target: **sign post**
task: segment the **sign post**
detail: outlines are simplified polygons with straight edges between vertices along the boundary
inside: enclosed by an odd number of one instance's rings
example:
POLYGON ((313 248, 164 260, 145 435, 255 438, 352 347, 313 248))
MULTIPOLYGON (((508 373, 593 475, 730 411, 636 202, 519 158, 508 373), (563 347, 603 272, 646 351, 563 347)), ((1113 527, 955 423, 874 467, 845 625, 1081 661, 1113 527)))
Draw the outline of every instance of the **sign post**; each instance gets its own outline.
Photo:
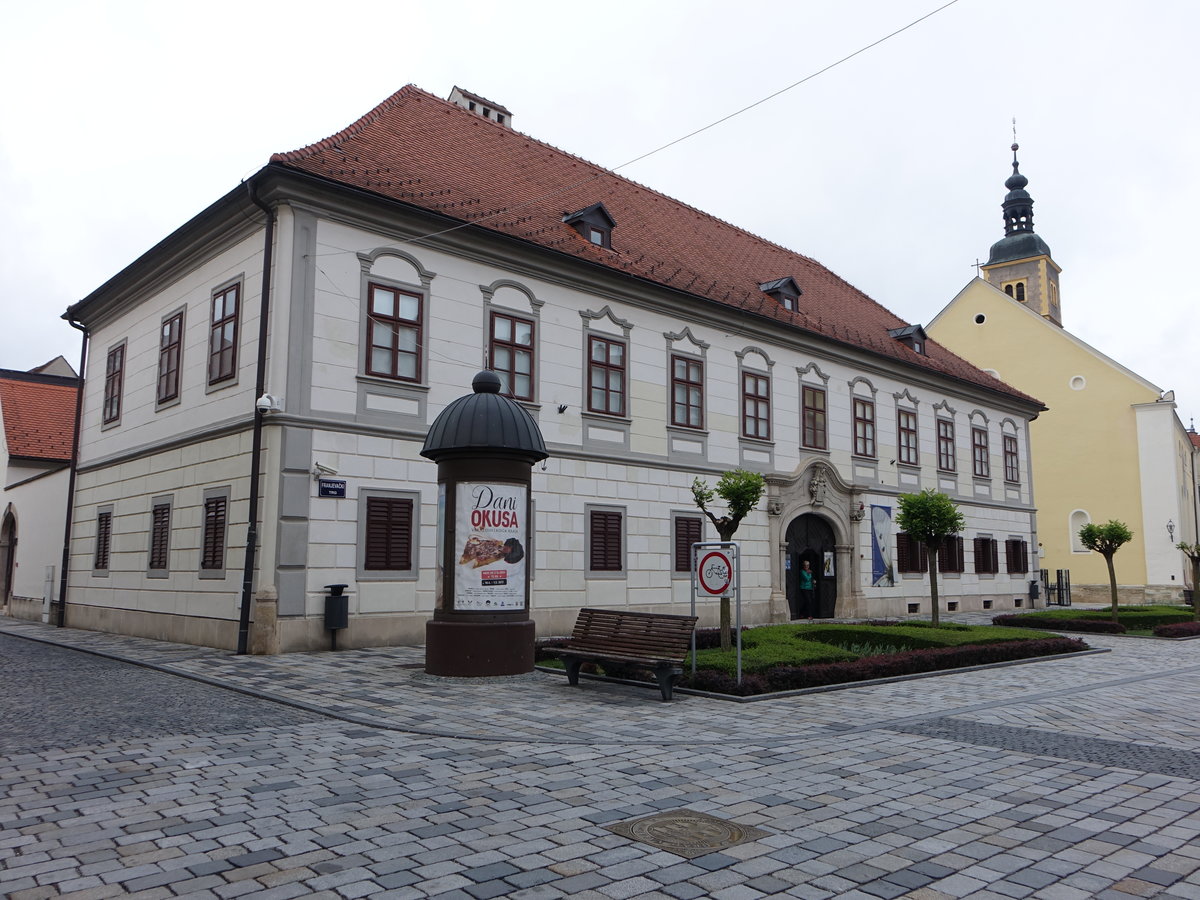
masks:
MULTIPOLYGON (((696 615, 697 598, 726 597, 733 593, 736 605, 736 616, 735 620, 737 683, 742 683, 742 624, 740 558, 740 545, 736 542, 698 542, 692 544, 692 615, 696 615)), ((696 673, 696 642, 694 631, 692 637, 692 674, 696 673)))

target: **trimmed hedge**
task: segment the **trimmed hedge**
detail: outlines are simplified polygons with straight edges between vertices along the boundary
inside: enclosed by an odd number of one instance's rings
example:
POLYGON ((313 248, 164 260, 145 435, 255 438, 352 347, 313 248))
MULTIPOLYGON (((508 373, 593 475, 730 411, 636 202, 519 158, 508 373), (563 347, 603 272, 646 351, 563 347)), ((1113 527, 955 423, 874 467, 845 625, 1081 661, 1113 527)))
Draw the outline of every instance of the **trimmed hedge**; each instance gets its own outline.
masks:
POLYGON ((1186 637, 1200 635, 1200 622, 1192 621, 1169 624, 1156 626, 1153 630, 1153 634, 1158 637, 1176 638, 1177 637, 1186 637))
POLYGON ((1128 631, 1123 625, 1109 621, 1083 618, 1055 618, 1033 615, 996 615, 992 620, 993 624, 1000 626, 1033 628, 1051 630, 1063 630, 1093 633, 1116 634, 1124 634, 1128 631))
POLYGON ((779 666, 765 673, 745 675, 740 686, 734 676, 710 670, 700 671, 693 677, 686 673, 679 686, 712 692, 743 696, 899 676, 1087 650, 1088 646, 1079 639, 1057 637, 1038 640, 1013 641, 979 646, 930 648, 836 663, 806 666, 779 666))

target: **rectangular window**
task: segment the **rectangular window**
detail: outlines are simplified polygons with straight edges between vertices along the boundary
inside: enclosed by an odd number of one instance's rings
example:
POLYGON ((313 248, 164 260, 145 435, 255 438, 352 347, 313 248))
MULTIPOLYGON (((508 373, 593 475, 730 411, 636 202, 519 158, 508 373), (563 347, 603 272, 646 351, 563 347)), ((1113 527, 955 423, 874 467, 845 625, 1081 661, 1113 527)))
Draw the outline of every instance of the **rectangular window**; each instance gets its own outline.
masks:
POLYGON ((592 572, 620 572, 624 570, 623 549, 623 512, 610 510, 589 509, 589 556, 588 569, 592 572))
POLYGON ((411 571, 413 566, 413 510, 414 504, 412 499, 388 496, 367 496, 364 526, 364 556, 363 569, 370 571, 411 571))
POLYGON ((208 384, 213 385, 234 378, 237 364, 237 339, 240 291, 240 284, 234 284, 213 294, 210 333, 209 364, 208 384))
POLYGON ((1017 437, 1006 434, 1003 438, 1003 444, 1005 475, 1005 480, 1012 483, 1019 483, 1020 476, 1018 446, 1017 437))
POLYGON ((977 477, 986 478, 990 477, 990 460, 988 436, 987 431, 981 428, 972 428, 973 474, 977 477))
POLYGON ((937 419, 937 428, 938 469, 945 471, 956 471, 956 456, 955 447, 954 424, 951 420, 943 419, 937 419))
POLYGON ((161 327, 156 397, 159 404, 169 402, 178 399, 183 323, 183 312, 181 311, 164 320, 161 327))
POLYGON ((623 341, 593 336, 589 340, 588 369, 588 412, 619 416, 626 416, 626 347, 623 341))
POLYGON ((674 559, 673 572, 678 573, 690 573, 692 566, 692 544, 702 541, 703 520, 698 517, 680 515, 674 517, 674 559))
POLYGON ((1029 562, 1028 543, 1021 539, 1010 539, 1005 541, 1006 551, 1006 565, 1008 573, 1017 574, 1027 574, 1029 570, 1028 560, 1029 562))
POLYGON ((156 502, 152 507, 148 568, 150 572, 164 573, 168 568, 169 560, 171 506, 170 502, 156 502))
POLYGON ((529 401, 534 400, 534 322, 502 313, 493 313, 491 319, 491 336, 489 348, 490 367, 501 377, 505 394, 513 399, 529 401))
POLYGON ((875 457, 875 406, 873 401, 855 398, 853 402, 854 422, 854 451, 855 455, 867 457, 875 457))
POLYGON ((201 573, 223 572, 225 565, 225 552, 228 498, 227 494, 218 494, 205 497, 203 508, 203 527, 201 549, 201 573))
POLYGON ((805 386, 802 390, 803 446, 813 449, 827 450, 827 428, 826 393, 823 389, 805 386))
POLYGON ((769 376, 743 371, 743 436, 763 440, 770 440, 770 381, 769 376))
POLYGON ((112 528, 112 509, 98 510, 97 519, 93 569, 98 572, 107 572, 109 568, 112 528))
POLYGON ((367 374, 407 381, 421 381, 422 312, 422 297, 418 294, 371 282, 368 286, 370 302, 370 314, 368 322, 367 374))
POLYGON ((940 572, 949 573, 962 573, 964 569, 964 543, 962 538, 958 536, 950 536, 943 539, 943 543, 938 553, 938 567, 940 572))
POLYGON ((897 535, 896 571, 901 574, 912 573, 924 573, 928 567, 928 558, 926 546, 921 542, 914 539, 906 533, 900 531, 897 535))
POLYGON ((997 543, 992 537, 976 537, 974 540, 975 572, 979 574, 996 574, 998 570, 998 550, 997 543))
POLYGON ((703 361, 673 355, 672 360, 672 425, 699 429, 703 427, 703 402, 704 396, 703 373, 703 361))
POLYGON ((917 427, 917 413, 913 410, 899 409, 898 414, 898 460, 901 464, 914 465, 919 465, 919 453, 917 427))
POLYGON ((123 343, 110 349, 107 356, 103 403, 103 424, 111 424, 119 421, 121 414, 121 407, 125 353, 125 344, 123 343))

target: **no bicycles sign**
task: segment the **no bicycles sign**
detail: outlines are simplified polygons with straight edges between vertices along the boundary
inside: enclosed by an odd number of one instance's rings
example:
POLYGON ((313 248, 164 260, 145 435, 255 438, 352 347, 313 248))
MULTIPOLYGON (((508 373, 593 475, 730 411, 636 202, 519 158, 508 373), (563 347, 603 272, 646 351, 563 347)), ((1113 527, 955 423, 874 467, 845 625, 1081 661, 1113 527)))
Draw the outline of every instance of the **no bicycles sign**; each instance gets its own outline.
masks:
POLYGON ((716 550, 710 550, 699 557, 697 573, 700 586, 706 593, 716 596, 727 594, 730 590, 733 578, 733 567, 729 557, 726 553, 716 550))

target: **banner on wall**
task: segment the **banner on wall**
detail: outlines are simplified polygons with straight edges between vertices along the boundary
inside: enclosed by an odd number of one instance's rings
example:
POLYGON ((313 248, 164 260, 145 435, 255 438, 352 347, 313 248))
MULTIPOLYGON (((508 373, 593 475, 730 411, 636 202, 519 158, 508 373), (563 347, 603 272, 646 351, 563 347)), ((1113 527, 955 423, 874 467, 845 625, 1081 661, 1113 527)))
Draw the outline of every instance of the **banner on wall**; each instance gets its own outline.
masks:
POLYGON ((871 505, 872 565, 872 586, 894 586, 894 571, 891 550, 891 508, 887 506, 871 505))
POLYGON ((528 525, 526 518, 528 503, 526 486, 506 483, 459 482, 456 489, 456 529, 454 610, 499 611, 523 610, 526 606, 525 583, 525 548, 528 542, 528 525))

